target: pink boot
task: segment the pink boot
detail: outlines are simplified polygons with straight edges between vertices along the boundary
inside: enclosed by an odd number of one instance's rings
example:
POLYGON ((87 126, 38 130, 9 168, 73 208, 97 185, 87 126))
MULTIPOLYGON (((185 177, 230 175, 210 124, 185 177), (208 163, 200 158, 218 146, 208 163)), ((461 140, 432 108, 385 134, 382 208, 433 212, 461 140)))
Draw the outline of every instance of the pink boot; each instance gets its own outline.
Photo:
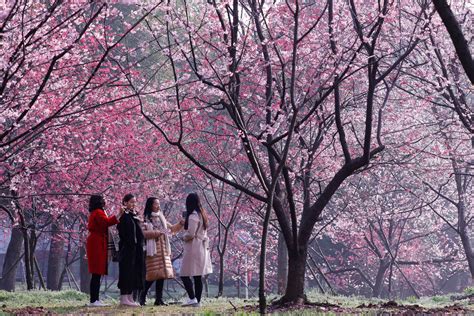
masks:
POLYGON ((141 305, 133 300, 133 296, 134 295, 130 294, 126 296, 128 296, 129 303, 130 301, 131 306, 139 306, 141 305))
POLYGON ((127 295, 121 295, 120 298, 120 305, 127 306, 133 306, 133 307, 137 305, 133 304, 129 299, 129 296, 127 295))

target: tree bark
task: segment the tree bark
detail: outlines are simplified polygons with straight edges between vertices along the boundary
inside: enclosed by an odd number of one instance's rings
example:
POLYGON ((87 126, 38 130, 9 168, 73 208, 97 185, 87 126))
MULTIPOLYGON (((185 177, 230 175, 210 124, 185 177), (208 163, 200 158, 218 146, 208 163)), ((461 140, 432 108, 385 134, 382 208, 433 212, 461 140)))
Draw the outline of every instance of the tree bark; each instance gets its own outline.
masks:
POLYGON ((5 256, 2 273, 2 277, 0 281, 0 289, 8 291, 15 291, 16 272, 22 256, 23 239, 23 235, 20 229, 16 227, 12 228, 12 233, 11 237, 5 256))
POLYGON ((282 298, 281 302, 284 303, 289 302, 293 302, 298 304, 306 301, 306 297, 304 293, 305 283, 305 278, 307 255, 307 247, 301 245, 299 251, 288 251, 288 270, 287 285, 286 289, 285 294, 282 298))
POLYGON ((380 297, 382 291, 384 278, 385 274, 387 270, 390 266, 390 260, 388 256, 380 260, 379 267, 377 273, 375 282, 372 294, 373 297, 380 297))
POLYGON ((203 277, 203 280, 204 290, 206 294, 206 297, 209 297, 209 288, 208 275, 207 275, 203 277))
POLYGON ((286 289, 288 273, 288 252, 284 237, 280 232, 278 242, 278 261, 277 270, 278 278, 277 276, 278 284, 278 294, 283 295, 286 289))
POLYGON ((434 5, 444 24, 450 36, 456 51, 458 57, 465 71, 465 72, 472 84, 474 84, 474 61, 471 54, 468 43, 455 16, 451 9, 446 0, 433 0, 434 5))
MULTIPOLYGON (((28 229, 24 228, 20 228, 23 235, 24 254, 25 276, 26 283, 27 287, 27 290, 33 290, 34 288, 34 278, 33 273, 34 275, 33 264, 32 266, 33 261, 31 248, 30 239, 28 233, 28 229)), ((24 222, 23 220, 23 224, 24 226, 24 222)))
MULTIPOLYGON (((270 203, 268 203, 266 209, 266 213, 264 218, 260 249, 261 248, 259 263, 259 308, 260 314, 266 314, 267 305, 265 289, 266 256, 268 228, 270 219, 270 214, 271 210, 270 203)), ((273 200, 273 193, 271 193, 271 200, 273 200)))
POLYGON ((47 285, 47 289, 56 291, 61 289, 61 284, 60 284, 62 272, 64 268, 64 248, 65 244, 63 240, 60 235, 60 227, 57 222, 53 222, 51 228, 51 242, 48 260, 47 285))
POLYGON ((459 231, 460 236, 468 264, 471 275, 471 278, 474 278, 474 255, 471 244, 466 227, 462 227, 459 231))
POLYGON ((85 245, 81 247, 80 252, 80 288, 81 292, 86 293, 90 293, 90 277, 91 277, 88 270, 88 262, 86 258, 86 254, 85 245))
POLYGON ((474 255, 469 234, 468 227, 468 223, 466 220, 467 216, 465 198, 466 193, 463 187, 462 182, 462 178, 461 173, 454 159, 453 160, 452 165, 454 170, 458 196, 459 199, 457 205, 459 234, 468 263, 469 269, 471 274, 471 278, 474 278, 474 255))
POLYGON ((217 297, 221 297, 223 295, 224 283, 224 254, 222 253, 223 254, 219 254, 219 275, 218 292, 217 297))
POLYGON ((41 270, 37 261, 36 256, 34 256, 33 259, 35 268, 38 274, 39 282, 40 280, 40 285, 43 290, 46 290, 46 284, 45 284, 43 276, 41 270))

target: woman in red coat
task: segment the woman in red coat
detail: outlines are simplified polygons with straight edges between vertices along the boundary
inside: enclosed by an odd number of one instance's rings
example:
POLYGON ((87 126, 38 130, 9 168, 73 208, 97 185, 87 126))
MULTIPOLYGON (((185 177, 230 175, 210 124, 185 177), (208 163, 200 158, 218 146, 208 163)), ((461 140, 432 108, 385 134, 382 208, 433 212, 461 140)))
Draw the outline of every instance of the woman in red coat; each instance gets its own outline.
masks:
POLYGON ((105 206, 105 201, 103 197, 98 195, 92 195, 89 204, 89 213, 88 228, 89 234, 87 238, 86 249, 88 260, 88 265, 89 271, 92 275, 90 286, 90 306, 106 306, 99 299, 100 282, 101 276, 107 274, 107 247, 108 227, 117 224, 124 209, 120 209, 120 213, 118 215, 108 217, 104 210, 105 206))

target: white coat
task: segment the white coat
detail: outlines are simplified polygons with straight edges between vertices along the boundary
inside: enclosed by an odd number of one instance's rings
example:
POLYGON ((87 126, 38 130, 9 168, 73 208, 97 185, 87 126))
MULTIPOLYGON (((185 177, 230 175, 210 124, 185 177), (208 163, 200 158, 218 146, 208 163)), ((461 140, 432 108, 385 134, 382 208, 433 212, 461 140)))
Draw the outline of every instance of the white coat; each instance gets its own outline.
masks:
POLYGON ((202 216, 196 212, 194 212, 189 216, 188 223, 188 229, 184 230, 184 234, 183 238, 184 242, 183 251, 183 256, 180 273, 180 276, 203 276, 212 273, 212 266, 209 248, 209 239, 207 235, 207 230, 204 229, 203 224, 202 216))

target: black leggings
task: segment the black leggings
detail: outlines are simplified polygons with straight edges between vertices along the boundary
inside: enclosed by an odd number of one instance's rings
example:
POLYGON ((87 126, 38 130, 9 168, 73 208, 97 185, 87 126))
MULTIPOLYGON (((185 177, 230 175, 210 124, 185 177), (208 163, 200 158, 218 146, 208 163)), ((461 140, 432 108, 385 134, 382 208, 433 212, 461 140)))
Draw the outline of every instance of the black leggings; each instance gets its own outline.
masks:
POLYGON ((100 286, 101 275, 97 274, 92 274, 91 280, 90 283, 90 302, 93 303, 98 300, 99 300, 99 296, 100 286))
POLYGON ((142 296, 143 300, 145 299, 148 292, 154 281, 155 283, 156 281, 156 285, 155 296, 156 300, 158 301, 162 300, 163 289, 164 285, 164 279, 158 279, 160 280, 152 281, 145 281, 145 287, 142 293, 142 296))
POLYGON ((182 280, 187 293, 190 299, 192 299, 196 298, 198 302, 200 302, 203 288, 203 285, 201 276, 193 276, 194 282, 194 292, 193 289, 193 283, 191 279, 192 278, 185 276, 187 277, 181 277, 181 281, 182 280))

